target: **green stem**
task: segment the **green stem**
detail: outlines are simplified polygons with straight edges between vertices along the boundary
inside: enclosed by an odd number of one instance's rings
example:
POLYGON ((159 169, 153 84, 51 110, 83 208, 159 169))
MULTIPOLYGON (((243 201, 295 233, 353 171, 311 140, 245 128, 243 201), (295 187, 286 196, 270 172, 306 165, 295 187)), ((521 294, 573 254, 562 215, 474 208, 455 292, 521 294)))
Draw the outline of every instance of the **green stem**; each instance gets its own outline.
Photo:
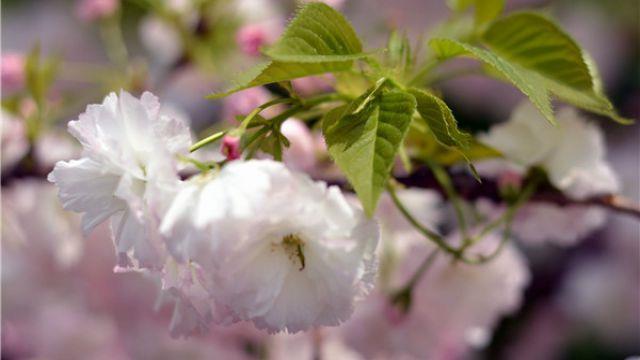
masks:
POLYGON ((412 86, 417 85, 423 82, 425 77, 440 63, 440 59, 431 58, 433 59, 428 59, 425 63, 415 75, 408 81, 407 86, 412 86))
POLYGON ((478 237, 474 238, 473 241, 467 244, 460 250, 464 251, 465 248, 477 242, 492 231, 496 227, 501 223, 504 222, 505 226, 500 243, 495 250, 487 255, 479 255, 474 259, 464 258, 463 261, 470 264, 483 264, 493 259, 499 254, 511 237, 513 220, 518 211, 535 192, 539 183, 539 179, 534 177, 528 185, 523 190, 516 201, 511 205, 509 207, 503 216, 485 227, 478 237))
POLYGON ((221 131, 212 135, 201 140, 194 144, 189 148, 189 152, 193 152, 201 148, 202 147, 214 142, 220 139, 226 135, 227 131, 221 131))
POLYGON ((437 181, 444 189, 448 197, 451 201, 455 211, 457 220, 465 241, 468 239, 468 229, 464 212, 464 202, 455 189, 448 173, 439 165, 431 161, 426 162, 433 172, 437 181))
POLYGON ((444 238, 435 232, 427 228, 416 219, 413 216, 404 205, 398 197, 394 186, 390 181, 387 185, 387 190, 393 202, 396 207, 410 224, 420 232, 428 239, 435 243, 440 248, 456 257, 459 257, 460 252, 445 242, 444 238))

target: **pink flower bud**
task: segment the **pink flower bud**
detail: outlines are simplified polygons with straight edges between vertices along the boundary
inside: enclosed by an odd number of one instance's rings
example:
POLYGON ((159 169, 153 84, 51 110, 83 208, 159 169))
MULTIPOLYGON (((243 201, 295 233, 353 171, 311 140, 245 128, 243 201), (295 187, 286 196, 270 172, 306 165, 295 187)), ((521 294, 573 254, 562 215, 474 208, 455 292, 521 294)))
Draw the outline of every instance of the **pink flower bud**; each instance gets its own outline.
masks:
POLYGON ((290 145, 285 151, 283 155, 283 160, 287 166, 295 170, 304 171, 308 171, 312 170, 316 163, 316 150, 315 141, 310 130, 302 121, 295 119, 288 119, 282 124, 281 129, 282 134, 289 140, 290 145))
POLYGON ((250 56, 260 56, 260 48, 264 45, 268 44, 276 40, 277 33, 276 29, 271 23, 264 23, 249 24, 244 26, 239 29, 236 35, 236 42, 243 53, 250 56))
POLYGON ((20 89, 24 86, 25 80, 25 60, 23 55, 18 53, 8 53, 3 55, 1 61, 1 78, 2 90, 6 92, 12 92, 20 89))
POLYGON ((113 15, 118 8, 120 4, 120 0, 80 0, 77 4, 76 9, 76 13, 77 17, 86 22, 90 22, 105 18, 113 15))
POLYGON ((240 158, 241 154, 240 147, 240 138, 234 136, 226 135, 223 139, 221 148, 221 152, 226 156, 227 160, 234 160, 240 158))

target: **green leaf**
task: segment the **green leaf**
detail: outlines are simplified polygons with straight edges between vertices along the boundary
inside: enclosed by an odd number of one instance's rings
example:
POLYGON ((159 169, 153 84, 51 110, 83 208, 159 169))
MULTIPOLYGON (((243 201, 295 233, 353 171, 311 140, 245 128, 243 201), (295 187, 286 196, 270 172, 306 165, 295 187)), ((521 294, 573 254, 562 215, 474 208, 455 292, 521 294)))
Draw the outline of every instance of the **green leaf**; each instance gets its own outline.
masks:
POLYGON ((448 6, 453 10, 460 13, 465 11, 472 6, 476 7, 474 16, 475 26, 479 27, 491 21, 500 15, 504 8, 505 0, 447 0, 448 6))
POLYGON ((472 137, 468 134, 459 130, 455 119, 451 111, 444 101, 437 97, 423 90, 412 88, 408 92, 416 98, 417 106, 417 110, 421 117, 434 135, 438 142, 446 146, 455 147, 461 149, 466 149, 472 137))
POLYGON ((464 11, 476 2, 476 0, 446 0, 447 4, 451 9, 455 11, 460 12, 464 11))
POLYGON ((371 216, 374 212, 379 198, 391 171, 394 161, 408 128, 416 106, 415 98, 409 93, 396 89, 389 90, 379 86, 362 95, 348 106, 339 107, 329 112, 323 121, 323 129, 329 152, 337 164, 345 174, 347 178, 355 190, 367 215, 371 216))
POLYGON ((548 92, 544 86, 539 76, 507 61, 490 51, 464 43, 451 39, 439 38, 430 41, 430 45, 441 58, 448 58, 462 55, 466 55, 474 57, 482 61, 513 84, 521 91, 528 96, 531 101, 548 121, 555 124, 555 120, 548 92))
POLYGON ((540 75, 547 89, 559 98, 578 107, 606 116, 623 123, 629 122, 617 114, 613 106, 602 92, 599 77, 591 60, 572 38, 551 21, 543 16, 535 13, 522 12, 508 16, 493 23, 483 35, 483 40, 494 52, 510 62, 517 64, 540 75))
POLYGON ((549 96, 552 94, 564 101, 589 111, 606 116, 621 123, 629 123, 630 120, 620 117, 601 90, 600 81, 589 58, 575 42, 555 24, 541 15, 534 13, 520 12, 492 22, 481 37, 488 50, 448 39, 434 39, 431 44, 440 57, 448 57, 460 55, 470 55, 479 59, 511 82, 526 94, 548 120, 554 122, 553 113, 549 96))
POLYGON ((262 63, 247 71, 236 80, 231 88, 225 91, 208 95, 212 99, 220 98, 247 88, 309 76, 332 72, 346 71, 352 68, 353 60, 362 58, 366 56, 362 51, 362 45, 354 30, 348 22, 340 13, 323 3, 310 3, 302 8, 291 22, 284 34, 276 44, 265 52, 272 60, 262 63))
POLYGON ((505 0, 478 0, 474 3, 476 4, 475 15, 475 23, 477 27, 481 26, 493 20, 499 16, 502 12, 505 4, 505 0))
POLYGON ((409 39, 406 33, 401 34, 394 30, 390 35, 387 45, 387 61, 390 66, 396 69, 396 73, 402 74, 407 71, 410 71, 413 63, 414 63, 414 57, 413 57, 409 39))
POLYGON ((266 55, 277 61, 302 63, 331 62, 353 60, 366 56, 362 51, 362 45, 356 33, 350 24, 340 13, 324 3, 310 3, 302 8, 291 22, 278 42, 265 51, 266 55))
POLYGON ((352 65, 352 61, 336 62, 314 63, 289 63, 274 61, 269 61, 258 65, 244 73, 236 80, 231 88, 225 91, 211 94, 206 98, 215 99, 224 97, 232 93, 253 87, 278 82, 291 80, 297 78, 331 72, 345 71, 351 69, 352 65))

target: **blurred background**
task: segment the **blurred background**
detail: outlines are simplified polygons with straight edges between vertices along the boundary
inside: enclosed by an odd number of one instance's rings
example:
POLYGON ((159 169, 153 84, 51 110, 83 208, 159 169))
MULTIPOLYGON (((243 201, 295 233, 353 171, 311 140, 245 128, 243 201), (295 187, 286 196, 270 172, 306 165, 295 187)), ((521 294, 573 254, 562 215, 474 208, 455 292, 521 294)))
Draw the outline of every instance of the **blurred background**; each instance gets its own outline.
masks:
MULTIPOLYGON (((250 329, 213 330, 207 337, 171 340, 166 329, 172 312, 155 297, 157 285, 138 274, 112 274, 114 261, 106 226, 83 240, 76 215, 62 212, 55 200, 55 190, 44 180, 56 161, 79 155, 78 145, 66 134, 65 125, 83 111, 87 104, 100 102, 107 92, 123 88, 135 93, 150 89, 198 132, 241 112, 238 108, 258 106, 262 97, 208 101, 203 96, 217 89, 234 74, 256 61, 256 46, 276 39, 296 5, 293 1, 257 0, 211 1, 167 0, 160 11, 153 0, 94 1, 35 0, 2 0, 2 359, 28 358, 46 353, 45 358, 73 359, 238 358, 263 356, 264 335, 250 329), (242 356, 229 348, 230 342, 243 349, 242 356), (258 32, 247 25, 262 24, 258 32)), ((572 246, 523 247, 533 274, 519 310, 499 323, 489 344, 468 354, 469 358, 504 359, 620 359, 640 354, 640 222, 625 215, 607 214, 605 225, 572 246)), ((587 50, 598 64, 606 91, 623 116, 640 119, 640 1, 561 0, 507 0, 507 12, 530 7, 550 14, 587 50)), ((405 29, 415 43, 424 48, 428 33, 450 14, 444 0, 335 0, 330 3, 341 8, 370 48, 385 45, 389 29, 405 29)), ((442 84, 443 94, 463 128, 474 132, 486 130, 491 124, 505 120, 523 96, 510 86, 476 75, 467 75, 442 84)), ((625 127, 593 117, 604 130, 610 162, 620 178, 624 196, 640 202, 640 124, 625 127)), ((313 92, 321 85, 300 83, 298 87, 313 92)))

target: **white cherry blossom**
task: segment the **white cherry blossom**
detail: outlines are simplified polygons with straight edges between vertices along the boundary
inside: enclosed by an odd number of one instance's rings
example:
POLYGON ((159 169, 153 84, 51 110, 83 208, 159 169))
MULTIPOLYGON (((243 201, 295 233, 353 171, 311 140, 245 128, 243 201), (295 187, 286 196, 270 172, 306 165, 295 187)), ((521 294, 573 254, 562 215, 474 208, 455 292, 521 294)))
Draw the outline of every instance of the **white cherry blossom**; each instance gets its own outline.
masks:
POLYGON ((165 115, 156 97, 146 91, 139 100, 123 90, 119 96, 111 92, 100 105, 89 105, 85 113, 81 114, 78 120, 70 122, 68 127, 71 134, 79 140, 83 148, 82 158, 75 160, 58 162, 48 178, 58 186, 60 199, 65 209, 83 213, 82 228, 85 233, 110 218, 119 266, 128 267, 132 265, 128 254, 132 252, 140 267, 160 267, 164 261, 161 255, 162 249, 157 239, 156 231, 157 211, 168 197, 160 194, 168 191, 178 183, 175 160, 175 154, 186 152, 191 141, 189 128, 180 121, 165 115))
POLYGON ((254 160, 246 162, 236 161, 227 164, 218 175, 209 175, 189 181, 178 194, 163 221, 161 231, 167 236, 168 248, 179 260, 197 263, 205 277, 202 282, 214 298, 216 322, 231 323, 243 320, 250 320, 259 328, 273 332, 282 331, 295 332, 308 329, 313 326, 334 326, 346 320, 352 313, 355 299, 367 293, 372 287, 376 269, 374 252, 379 236, 376 221, 366 219, 363 212, 349 205, 338 188, 314 182, 305 175, 291 171, 280 163, 268 160, 254 160))
POLYGON ((525 102, 517 107, 509 122, 495 126, 486 134, 480 137, 482 141, 502 152, 509 160, 520 166, 541 166, 546 170, 552 184, 573 198, 580 199, 599 194, 616 192, 619 187, 617 178, 605 159, 605 147, 602 132, 595 124, 587 122, 572 108, 562 108, 556 116, 558 123, 555 127, 545 121, 532 104, 525 102))

